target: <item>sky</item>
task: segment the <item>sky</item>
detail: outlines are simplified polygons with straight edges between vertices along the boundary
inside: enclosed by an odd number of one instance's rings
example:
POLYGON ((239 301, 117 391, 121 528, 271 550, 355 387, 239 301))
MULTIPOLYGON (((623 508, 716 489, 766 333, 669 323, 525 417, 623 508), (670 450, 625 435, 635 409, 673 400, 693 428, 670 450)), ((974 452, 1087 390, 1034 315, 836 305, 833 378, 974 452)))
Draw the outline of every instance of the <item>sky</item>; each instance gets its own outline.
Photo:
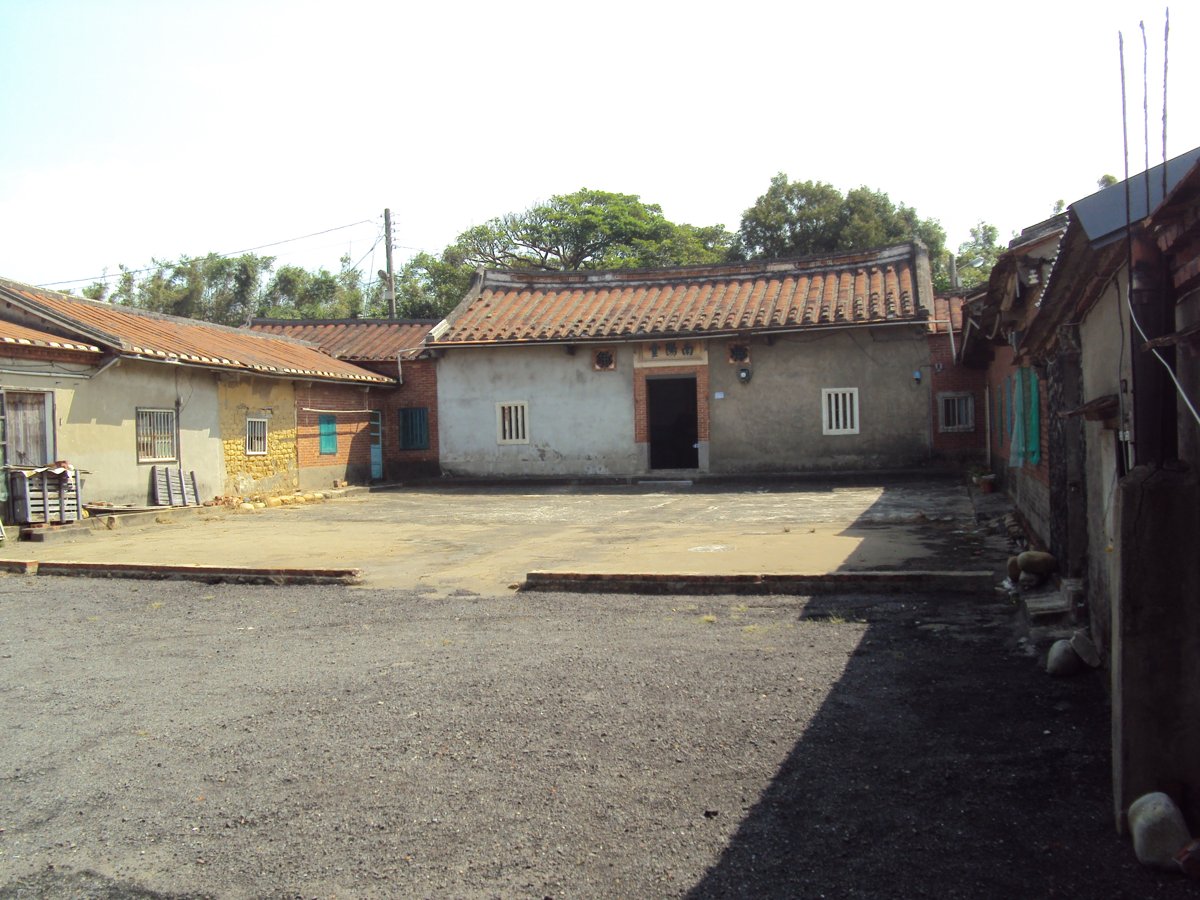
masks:
MULTIPOLYGON (((865 184, 941 223, 955 248, 980 219, 998 226, 1002 239, 1051 215, 1057 199, 1070 203, 1095 191, 1099 176, 1125 174, 1118 33, 1124 33, 1131 174, 1144 169, 1148 119, 1150 165, 1161 162, 1165 5, 1134 0, 887 3, 679 2, 612 0, 599 5, 562 2, 440 3, 183 0, 0 0, 0 277, 77 291, 96 277, 160 260, 253 249, 285 263, 335 270, 346 253, 369 274, 383 267, 383 209, 392 209, 396 268, 418 251, 438 252, 474 224, 583 187, 637 195, 676 222, 735 228, 776 173, 850 189, 865 184), (1148 70, 1149 115, 1143 115, 1143 63, 1148 70)), ((1200 147, 1200 2, 1171 8, 1167 90, 1167 156, 1200 147)))

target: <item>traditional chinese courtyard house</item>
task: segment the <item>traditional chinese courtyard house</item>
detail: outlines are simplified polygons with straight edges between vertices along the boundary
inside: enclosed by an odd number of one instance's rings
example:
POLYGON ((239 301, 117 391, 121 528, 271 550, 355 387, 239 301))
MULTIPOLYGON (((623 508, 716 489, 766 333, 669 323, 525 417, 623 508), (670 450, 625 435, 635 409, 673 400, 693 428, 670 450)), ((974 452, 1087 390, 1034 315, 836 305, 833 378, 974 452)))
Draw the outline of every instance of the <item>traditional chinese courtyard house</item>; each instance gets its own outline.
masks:
POLYGON ((931 449, 927 330, 932 293, 927 250, 917 242, 880 249, 815 258, 668 269, 560 272, 480 270, 461 304, 429 334, 427 345, 437 358, 441 469, 451 475, 518 477, 688 475, 903 468, 928 461, 931 449))

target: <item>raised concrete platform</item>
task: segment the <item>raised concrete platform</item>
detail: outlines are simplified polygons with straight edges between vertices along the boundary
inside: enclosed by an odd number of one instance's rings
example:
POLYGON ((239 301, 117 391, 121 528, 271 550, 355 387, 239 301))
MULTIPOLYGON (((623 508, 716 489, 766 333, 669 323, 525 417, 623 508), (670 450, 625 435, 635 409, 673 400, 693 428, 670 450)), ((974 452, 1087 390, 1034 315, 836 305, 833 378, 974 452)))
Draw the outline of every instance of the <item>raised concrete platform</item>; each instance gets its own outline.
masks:
POLYGON ((530 572, 520 590, 601 593, 682 594, 749 594, 756 595, 785 594, 804 595, 828 593, 958 593, 990 590, 993 579, 991 571, 948 572, 944 571, 865 571, 817 574, 636 574, 545 572, 530 572))

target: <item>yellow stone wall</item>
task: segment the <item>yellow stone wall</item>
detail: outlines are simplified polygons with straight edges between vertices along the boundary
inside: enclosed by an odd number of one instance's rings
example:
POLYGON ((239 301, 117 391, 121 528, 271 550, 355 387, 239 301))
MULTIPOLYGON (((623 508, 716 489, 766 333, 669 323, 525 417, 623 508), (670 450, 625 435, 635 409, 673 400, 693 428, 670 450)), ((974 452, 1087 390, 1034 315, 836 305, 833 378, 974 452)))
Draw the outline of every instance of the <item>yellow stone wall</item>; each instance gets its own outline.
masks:
POLYGON ((237 496, 290 492, 299 486, 296 446, 296 412, 294 387, 291 381, 250 376, 222 382, 219 390, 220 424, 226 471, 225 495, 237 496), (267 418, 267 455, 247 455, 245 443, 247 418, 267 418))

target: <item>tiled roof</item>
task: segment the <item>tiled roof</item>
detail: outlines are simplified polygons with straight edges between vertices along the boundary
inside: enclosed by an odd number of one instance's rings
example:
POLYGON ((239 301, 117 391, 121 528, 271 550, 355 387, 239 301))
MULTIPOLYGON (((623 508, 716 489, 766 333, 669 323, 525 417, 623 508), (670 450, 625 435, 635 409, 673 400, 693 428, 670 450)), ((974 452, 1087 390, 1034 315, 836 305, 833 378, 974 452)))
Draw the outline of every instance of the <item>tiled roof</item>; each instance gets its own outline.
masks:
POLYGON ((964 297, 956 295, 936 296, 933 301, 933 312, 928 324, 929 333, 942 334, 948 333, 951 326, 956 333, 963 331, 963 313, 964 297))
POLYGON ((265 333, 282 335, 315 344, 325 352, 340 359, 369 362, 394 361, 399 356, 404 359, 415 359, 422 351, 422 341, 438 320, 403 320, 369 319, 311 320, 253 319, 250 324, 251 329, 265 333))
POLYGON ((476 276, 471 293, 445 321, 434 329, 429 344, 438 346, 459 344, 575 342, 648 339, 675 336, 707 336, 815 329, 909 321, 924 323, 931 295, 927 250, 915 243, 868 251, 807 259, 668 269, 562 272, 488 271, 476 276))
POLYGON ((0 320, 0 344, 19 345, 97 354, 102 352, 99 347, 89 344, 72 341, 62 337, 33 329, 16 323, 0 320))
POLYGON ((0 298, 55 327, 121 351, 122 355, 195 364, 214 368, 253 371, 261 374, 326 380, 388 383, 391 379, 367 371, 350 363, 332 357, 311 346, 282 337, 268 335, 78 298, 0 279, 0 298))

